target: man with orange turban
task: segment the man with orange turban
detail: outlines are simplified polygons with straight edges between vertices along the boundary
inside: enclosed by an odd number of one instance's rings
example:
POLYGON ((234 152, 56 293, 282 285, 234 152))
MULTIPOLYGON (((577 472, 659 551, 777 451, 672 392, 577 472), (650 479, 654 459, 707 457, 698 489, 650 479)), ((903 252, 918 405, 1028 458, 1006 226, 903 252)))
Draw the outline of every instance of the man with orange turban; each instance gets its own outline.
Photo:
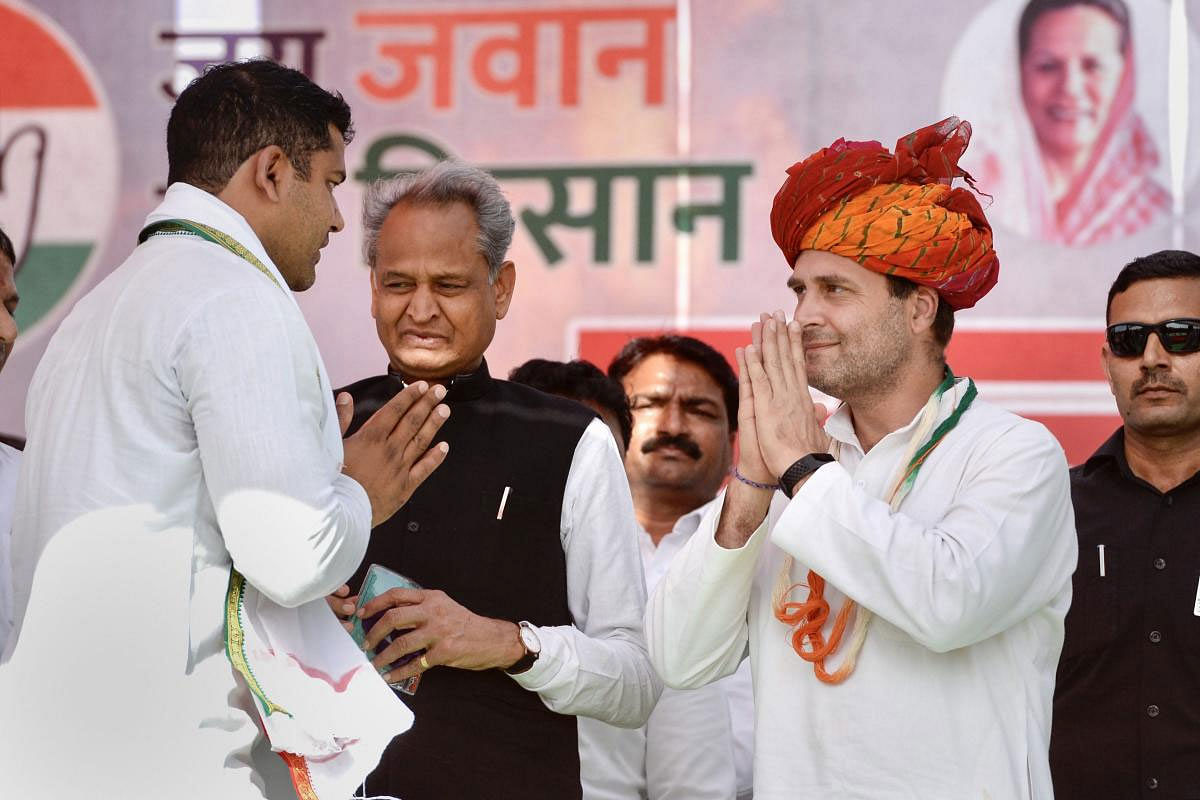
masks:
POLYGON ((792 167, 773 204, 771 227, 789 267, 797 307, 790 323, 779 310, 751 326, 752 346, 737 351, 740 375, 739 458, 728 489, 659 584, 646 613, 651 658, 669 686, 694 687, 732 673, 748 654, 755 683, 755 798, 761 800, 803 797, 1015 800, 1053 797, 1047 757, 1054 678, 1077 553, 1066 463, 1060 447, 1043 427, 981 401, 970 378, 955 378, 944 358, 955 310, 969 308, 994 285, 999 271, 989 225, 974 193, 951 182, 971 178, 956 166, 970 139, 970 125, 953 118, 904 136, 891 153, 879 144, 839 141, 792 167), (809 384, 843 402, 828 418, 810 399, 809 384))

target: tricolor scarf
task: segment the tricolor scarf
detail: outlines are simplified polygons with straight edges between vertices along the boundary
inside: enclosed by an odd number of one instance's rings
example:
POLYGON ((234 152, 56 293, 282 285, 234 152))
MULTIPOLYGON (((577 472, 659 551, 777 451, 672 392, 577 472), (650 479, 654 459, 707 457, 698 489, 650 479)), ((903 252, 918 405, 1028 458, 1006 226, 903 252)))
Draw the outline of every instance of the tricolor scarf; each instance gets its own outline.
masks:
MULTIPOLYGON (((825 580, 811 569, 807 578, 808 597, 803 601, 789 601, 789 594, 806 584, 792 582, 791 575, 794 560, 789 554, 784 560, 773 590, 772 603, 775 617, 791 628, 791 645, 800 658, 813 664, 816 677, 824 683, 839 684, 853 672, 873 613, 847 598, 837 615, 828 638, 822 632, 831 607, 824 598, 825 580), (839 647, 852 613, 855 621, 848 648, 839 667, 832 673, 827 670, 825 662, 839 647)), ((948 366, 944 378, 920 412, 904 456, 885 496, 892 512, 896 513, 914 485, 920 469, 929 455, 955 426, 977 395, 976 387, 969 377, 958 383, 948 366), (935 428, 942 396, 948 391, 955 397, 955 406, 951 414, 935 428)), ((835 441, 835 456, 841 447, 835 441)))
MULTIPOLYGON (((272 747, 287 764, 296 793, 301 800, 339 800, 349 797, 376 765, 391 739, 411 727, 413 715, 386 685, 341 626, 322 598, 294 608, 279 606, 257 590, 231 565, 224 608, 226 656, 253 696, 261 723, 272 747)), ((217 229, 192 221, 176 219, 156 223, 141 231, 139 244, 152 236, 173 235, 195 236, 216 244, 237 255, 272 281, 282 291, 286 291, 274 274, 244 245, 217 229)))

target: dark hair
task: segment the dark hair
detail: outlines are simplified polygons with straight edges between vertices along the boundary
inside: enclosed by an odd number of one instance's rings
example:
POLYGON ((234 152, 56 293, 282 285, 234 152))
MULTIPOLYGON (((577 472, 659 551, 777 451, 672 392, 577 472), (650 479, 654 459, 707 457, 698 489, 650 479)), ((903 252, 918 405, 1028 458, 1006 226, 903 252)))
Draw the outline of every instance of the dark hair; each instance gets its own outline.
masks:
MULTIPOLYGON (((954 326, 954 309, 939 295, 937 308, 931 328, 935 343, 944 351, 948 345, 952 335, 954 326)), ((892 297, 902 299, 912 295, 917 289, 918 285, 910 280, 892 275, 885 275, 888 281, 889 290, 892 297)))
POLYGON ((1104 12, 1110 16, 1120 29, 1120 47, 1122 52, 1126 52, 1129 46, 1131 25, 1128 8, 1123 0, 1030 0, 1022 12, 1018 25, 1018 54, 1023 58, 1029 47, 1033 27, 1039 18, 1046 13, 1078 6, 1092 7, 1104 12))
POLYGON ((509 375, 509 380, 548 393, 584 403, 593 403, 611 412, 618 421, 625 450, 629 446, 632 434, 632 419, 627 398, 620 384, 606 376, 599 368, 589 362, 581 360, 563 362, 540 359, 532 359, 512 370, 509 375))
POLYGON ((15 269, 16 263, 16 257, 14 247, 12 241, 2 229, 0 229, 0 254, 6 258, 15 269))
POLYGON ((1106 310, 1106 322, 1109 321, 1109 315, 1114 297, 1138 282, 1155 279, 1186 278, 1200 278, 1200 255, 1191 252, 1178 250, 1163 250, 1136 259, 1124 266, 1108 291, 1106 310))
POLYGON ((608 376, 619 383, 644 359, 654 354, 666 354, 695 364, 707 372, 723 394, 730 431, 737 431, 738 405, 738 383, 736 375, 729 363, 718 351, 706 343, 690 336, 668 334, 655 337, 640 337, 630 340, 608 366, 608 376))
POLYGON ((312 153, 329 149, 331 123, 349 144, 353 136, 350 108, 340 94, 327 92, 299 71, 262 59, 213 65, 189 84, 179 96, 171 112, 167 128, 168 184, 183 181, 213 193, 222 190, 242 163, 253 154, 273 144, 282 149, 301 178, 308 181, 312 153))

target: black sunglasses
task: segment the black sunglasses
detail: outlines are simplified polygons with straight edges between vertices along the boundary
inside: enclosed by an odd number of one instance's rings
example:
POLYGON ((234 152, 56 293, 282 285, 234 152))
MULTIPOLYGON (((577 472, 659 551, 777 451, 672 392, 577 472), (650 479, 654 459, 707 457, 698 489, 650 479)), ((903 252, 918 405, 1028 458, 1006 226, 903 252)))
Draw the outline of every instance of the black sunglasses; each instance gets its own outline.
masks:
POLYGON ((1157 324, 1149 324, 1132 322, 1109 325, 1106 332, 1109 350, 1116 356, 1126 358, 1142 356, 1150 334, 1156 333, 1164 350, 1173 354, 1186 354, 1200 351, 1200 319, 1192 318, 1181 318, 1163 321, 1157 324))

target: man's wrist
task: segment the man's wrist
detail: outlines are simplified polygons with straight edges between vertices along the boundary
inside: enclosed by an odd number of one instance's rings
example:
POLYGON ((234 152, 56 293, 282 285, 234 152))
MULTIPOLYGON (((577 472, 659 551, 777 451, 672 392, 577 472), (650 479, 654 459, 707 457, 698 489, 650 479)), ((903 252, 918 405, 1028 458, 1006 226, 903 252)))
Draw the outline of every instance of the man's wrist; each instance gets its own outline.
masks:
POLYGON ((497 624, 497 634, 498 652, 495 666, 503 670, 509 669, 525 655, 525 648, 520 644, 519 632, 518 624, 505 620, 494 620, 497 624))
POLYGON ((755 488, 747 484, 736 481, 728 487, 714 537, 717 544, 725 549, 741 549, 766 519, 773 494, 755 488))
POLYGON ((824 464, 831 463, 835 460, 834 456, 825 452, 813 452, 799 458, 789 465, 780 476, 778 485, 781 491, 790 499, 804 482, 824 464))
POLYGON ((736 464, 732 469, 730 474, 737 480, 746 485, 757 489, 766 490, 774 492, 778 489, 778 485, 776 481, 756 480, 747 476, 741 472, 736 464))

